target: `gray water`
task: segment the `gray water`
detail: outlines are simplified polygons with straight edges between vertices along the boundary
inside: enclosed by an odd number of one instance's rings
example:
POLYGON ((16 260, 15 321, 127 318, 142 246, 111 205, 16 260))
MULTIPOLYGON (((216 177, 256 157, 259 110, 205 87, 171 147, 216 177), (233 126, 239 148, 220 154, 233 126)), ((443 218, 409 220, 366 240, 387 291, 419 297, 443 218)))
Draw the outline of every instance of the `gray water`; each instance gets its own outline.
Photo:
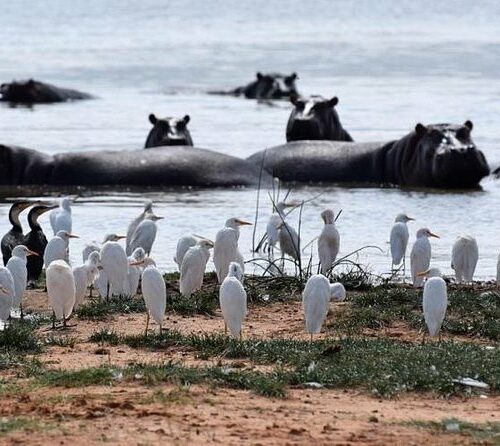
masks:
MULTIPOLYGON (((0 81, 31 77, 92 93, 98 99, 67 104, 37 106, 31 109, 0 106, 0 142, 34 148, 49 153, 83 150, 140 150, 150 129, 147 114, 191 116, 190 128, 195 145, 244 157, 264 148, 283 143, 290 106, 285 101, 272 106, 237 98, 206 95, 207 90, 232 88, 252 80, 256 71, 298 72, 301 93, 340 97, 338 111, 344 126, 357 141, 388 140, 404 135, 418 123, 474 121, 473 136, 493 167, 500 164, 498 121, 500 114, 500 3, 493 1, 397 1, 315 2, 270 0, 249 2, 211 1, 110 1, 18 0, 3 4, 0 19, 0 81)), ((449 259, 454 237, 465 232, 477 237, 480 249, 478 277, 485 279, 494 277, 500 244, 496 227, 500 185, 490 178, 483 180, 481 192, 457 193, 433 193, 392 189, 299 187, 291 193, 294 199, 308 199, 322 192, 321 197, 305 206, 302 224, 303 245, 319 234, 322 224, 318 214, 325 206, 344 210, 337 224, 341 233, 341 255, 365 245, 377 245, 384 251, 367 250, 356 259, 380 274, 389 271, 388 236, 395 215, 403 210, 418 220, 410 225, 412 239, 417 228, 427 226, 443 238, 433 241, 433 263, 450 274, 449 259)), ((106 232, 125 232, 128 221, 140 212, 145 197, 155 199, 158 214, 167 217, 159 223, 159 231, 152 255, 163 270, 175 270, 173 259, 177 237, 193 231, 212 238, 230 215, 253 220, 257 192, 252 189, 227 190, 185 190, 151 194, 121 194, 81 198, 74 204, 74 231, 82 237, 71 244, 71 260, 78 264, 84 243, 102 238, 106 232)), ((261 235, 271 209, 267 193, 263 191, 257 235, 261 235)), ((252 229, 244 228, 239 242, 247 258, 251 257, 252 229)), ((7 231, 7 202, 0 204, 0 233, 7 231)), ((42 218, 49 235, 48 217, 42 218)), ((297 211, 290 219, 297 224, 297 211)))

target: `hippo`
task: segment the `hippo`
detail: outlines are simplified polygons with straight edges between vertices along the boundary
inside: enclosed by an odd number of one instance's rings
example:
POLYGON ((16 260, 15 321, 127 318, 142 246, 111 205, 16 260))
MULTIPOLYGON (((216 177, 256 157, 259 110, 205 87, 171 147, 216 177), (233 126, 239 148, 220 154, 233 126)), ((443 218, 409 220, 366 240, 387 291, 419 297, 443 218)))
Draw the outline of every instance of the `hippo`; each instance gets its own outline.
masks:
POLYGON ((145 148, 161 146, 173 146, 177 145, 186 146, 193 146, 193 142, 187 126, 190 120, 190 115, 185 115, 182 119, 178 119, 169 117, 161 119, 157 118, 154 114, 149 114, 149 120, 153 126, 149 133, 145 143, 145 148))
POLYGON ((0 85, 0 101, 16 104, 24 104, 26 105, 63 102, 75 100, 92 99, 91 95, 71 89, 57 87, 53 85, 30 79, 26 81, 14 81, 10 83, 5 83, 0 85))
POLYGON ((255 80, 245 86, 239 87, 228 92, 210 92, 213 94, 221 94, 239 96, 243 96, 248 99, 268 100, 283 99, 288 99, 292 95, 298 95, 295 82, 298 78, 297 74, 285 75, 278 73, 273 73, 263 74, 257 71, 255 80))
POLYGON ((471 137, 473 125, 471 121, 466 121, 463 125, 443 124, 436 124, 425 126, 419 123, 412 132, 398 140, 382 143, 368 143, 317 141, 295 141, 254 154, 247 159, 265 169, 275 177, 291 182, 370 183, 376 185, 388 184, 404 187, 463 189, 477 188, 481 179, 489 174, 489 167, 483 153, 477 149, 471 137))
POLYGON ((294 106, 289 118, 286 131, 286 138, 287 142, 302 140, 319 140, 342 141, 353 141, 352 137, 342 126, 338 115, 335 108, 339 101, 337 97, 326 99, 321 96, 315 95, 306 98, 293 95, 289 98, 294 106))
POLYGON ((270 176, 261 172, 261 168, 245 160, 213 151, 187 146, 171 146, 167 151, 162 147, 157 147, 146 150, 124 151, 95 151, 73 152, 48 155, 35 150, 12 146, 0 145, 0 186, 26 186, 27 191, 33 185, 54 186, 86 186, 96 188, 105 188, 114 186, 143 188, 173 186, 215 187, 248 186, 270 183, 270 176))

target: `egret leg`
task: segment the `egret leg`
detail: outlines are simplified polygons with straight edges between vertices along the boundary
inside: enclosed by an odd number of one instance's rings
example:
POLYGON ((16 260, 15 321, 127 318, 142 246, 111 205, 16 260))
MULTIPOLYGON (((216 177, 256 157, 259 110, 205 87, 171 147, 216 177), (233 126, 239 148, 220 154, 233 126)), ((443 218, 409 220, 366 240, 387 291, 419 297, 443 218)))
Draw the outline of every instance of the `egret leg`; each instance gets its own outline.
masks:
POLYGON ((224 322, 224 331, 227 336, 227 324, 228 323, 224 322))
POLYGON ((23 320, 24 318, 23 307, 21 302, 20 307, 20 319, 23 320))
POLYGON ((426 335, 426 331, 423 332, 422 341, 422 345, 425 345, 426 335))
POLYGON ((65 315, 64 314, 63 312, 63 329, 66 329, 67 327, 67 319, 65 315))
POLYGON ((106 296, 106 300, 110 299, 109 298, 110 286, 110 284, 108 280, 107 287, 106 296))
POLYGON ((406 274, 405 258, 404 256, 403 259, 403 280, 406 274))
POLYGON ((312 345, 313 339, 313 333, 311 333, 310 336, 310 342, 312 345))
POLYGON ((160 324, 159 327, 159 333, 161 336, 162 332, 162 324, 160 324))
POLYGON ((55 330, 56 328, 56 320, 55 311, 53 311, 52 316, 52 329, 55 330))
POLYGON ((145 336, 147 336, 148 332, 149 322, 150 316, 148 311, 147 314, 147 318, 146 323, 145 336))
POLYGON ((242 339, 242 330, 240 330, 239 336, 239 340, 241 343, 242 339))
POLYGON ((92 295, 93 287, 92 283, 89 287, 89 298, 90 298, 94 297, 92 295))

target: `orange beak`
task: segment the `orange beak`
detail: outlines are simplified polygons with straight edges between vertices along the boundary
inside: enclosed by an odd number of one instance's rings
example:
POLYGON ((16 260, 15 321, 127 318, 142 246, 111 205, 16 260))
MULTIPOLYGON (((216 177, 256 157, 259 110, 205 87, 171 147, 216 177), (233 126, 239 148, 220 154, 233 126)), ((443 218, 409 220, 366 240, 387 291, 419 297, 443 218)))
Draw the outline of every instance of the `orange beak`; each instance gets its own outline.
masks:
POLYGON ((71 238, 81 238, 77 235, 73 234, 69 234, 68 237, 71 238))
POLYGON ((27 256, 31 256, 31 255, 35 256, 39 256, 39 254, 31 250, 27 249, 27 256))
POLYGON ((425 277, 428 274, 429 270, 428 270, 421 272, 417 273, 417 276, 421 277, 425 277))
POLYGON ((122 239, 126 239, 127 238, 126 235, 117 235, 116 238, 118 240, 122 239))
POLYGON ((429 237, 432 237, 439 238, 441 237, 431 232, 429 232, 429 237))
POLYGON ((253 223, 252 223, 238 219, 237 218, 237 222, 240 226, 249 225, 253 225, 253 223))

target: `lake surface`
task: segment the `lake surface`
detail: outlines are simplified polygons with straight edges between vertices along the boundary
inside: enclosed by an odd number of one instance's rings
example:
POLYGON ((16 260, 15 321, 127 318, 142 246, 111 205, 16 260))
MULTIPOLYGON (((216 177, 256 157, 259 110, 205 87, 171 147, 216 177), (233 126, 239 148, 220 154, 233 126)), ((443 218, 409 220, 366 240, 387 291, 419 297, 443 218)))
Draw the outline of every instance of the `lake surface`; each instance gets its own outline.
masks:
MULTIPOLYGON (((252 80, 256 71, 298 72, 301 93, 340 97, 337 109, 344 126, 357 141, 389 140, 406 134, 418 123, 474 121, 473 138, 495 168, 500 162, 500 32, 500 3, 492 1, 455 1, 437 4, 431 1, 281 2, 272 0, 248 2, 212 1, 80 1, 48 0, 36 2, 19 0, 2 5, 0 20, 0 81, 32 77, 94 94, 98 99, 67 104, 37 106, 32 109, 0 106, 0 142, 39 149, 48 153, 83 150, 139 150, 143 145, 150 127, 147 117, 150 112, 163 116, 191 116, 190 128, 195 145, 245 157, 264 148, 283 143, 290 105, 283 101, 271 106, 238 98, 207 95, 208 90, 229 89, 252 80)), ((337 224, 341 233, 341 256, 366 244, 380 246, 382 252, 367 249, 356 259, 380 275, 390 270, 387 241, 395 214, 404 211, 418 220, 410 224, 411 240, 416 229, 427 226, 443 238, 433 241, 433 263, 449 275, 451 246, 458 234, 468 233, 477 237, 480 249, 478 278, 494 278, 500 242, 496 221, 500 208, 500 182, 487 178, 481 192, 443 193, 364 188, 300 187, 291 192, 294 199, 307 199, 323 194, 305 206, 302 221, 303 245, 318 235, 323 224, 318 214, 326 207, 344 210, 337 224)), ((71 242, 71 260, 78 264, 84 243, 102 238, 106 232, 125 232, 128 221, 140 212, 145 197, 155 200, 157 213, 163 216, 152 255, 163 270, 175 270, 173 259, 177 237, 192 231, 213 238, 228 216, 254 220, 257 191, 250 189, 229 190, 185 190, 160 193, 86 196, 74 203, 74 231, 82 238, 71 242)), ((262 192, 257 236, 261 236, 271 209, 266 190, 262 192)), ((246 257, 251 258, 252 228, 244 228, 239 243, 246 257)), ((0 232, 8 230, 8 203, 0 203, 0 232)), ((50 234, 47 215, 40 219, 50 234)), ((298 212, 293 213, 290 220, 297 226, 298 212)))

